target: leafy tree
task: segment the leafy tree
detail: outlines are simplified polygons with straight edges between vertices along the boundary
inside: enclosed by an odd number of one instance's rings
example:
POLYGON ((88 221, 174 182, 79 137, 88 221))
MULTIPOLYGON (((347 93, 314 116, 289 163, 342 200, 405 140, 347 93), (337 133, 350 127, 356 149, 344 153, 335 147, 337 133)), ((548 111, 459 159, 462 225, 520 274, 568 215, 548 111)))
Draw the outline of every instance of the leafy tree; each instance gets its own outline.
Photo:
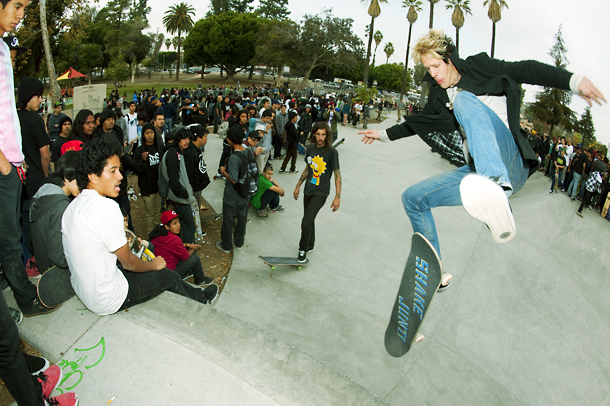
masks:
POLYGON ((484 0, 484 6, 487 6, 489 4, 488 16, 492 21, 492 32, 491 55, 492 59, 494 56, 495 46, 496 28, 496 24, 501 18, 501 8, 508 8, 506 0, 484 0))
POLYGON ((403 0, 402 8, 409 8, 406 19, 409 21, 409 30, 405 61, 404 68, 402 84, 401 89, 401 95, 401 100, 406 91, 406 88, 408 76, 408 67, 410 46, 412 30, 413 23, 417 20, 418 16, 417 11, 422 12, 421 4, 423 3, 419 0, 403 0))
POLYGON ((256 42, 255 55, 252 62, 258 65, 264 65, 276 69, 278 73, 276 81, 279 86, 280 72, 290 59, 297 42, 298 30, 297 24, 289 20, 269 20, 262 20, 256 42))
POLYGON ((379 45, 383 39, 383 33, 382 35, 381 31, 378 30, 374 33, 373 38, 374 42, 375 40, 375 48, 373 54, 373 59, 372 64, 374 67, 375 63, 375 60, 377 49, 379 45))
MULTIPOLYGON (((402 81, 404 70, 402 63, 398 64, 397 63, 387 64, 371 67, 371 78, 377 81, 377 87, 383 89, 391 91, 399 91, 402 85, 402 81)), ((410 78, 409 76, 408 84, 410 84, 410 78)))
MULTIPOLYGON (((556 126, 561 126, 567 129, 571 129, 575 120, 575 113, 568 107, 571 101, 572 96, 571 92, 556 88, 546 87, 536 95, 536 101, 530 105, 531 112, 535 118, 547 123, 550 127, 549 134, 552 135, 553 131, 556 126)), ((555 42, 548 54, 553 58, 554 66, 564 68, 567 66, 568 62, 566 55, 567 51, 562 36, 562 28, 560 24, 558 31, 555 35, 555 42)))
POLYGON ((194 24, 192 18, 195 12, 194 8, 186 3, 182 2, 183 3, 175 4, 167 10, 163 19, 163 23, 165 26, 168 33, 174 35, 177 31, 178 35, 177 59, 176 80, 179 80, 180 66, 180 55, 181 35, 184 33, 188 33, 194 24))
POLYGON ((169 51, 172 44, 172 39, 170 38, 166 38, 164 41, 165 45, 167 50, 169 51))
POLYGON ((147 0, 133 0, 129 11, 128 18, 131 21, 135 20, 138 17, 142 18, 148 25, 148 20, 146 16, 151 12, 151 8, 147 4, 147 0))
POLYGON ((151 48, 148 57, 149 62, 148 66, 151 67, 155 67, 155 68, 159 66, 159 53, 162 46, 165 38, 163 34, 148 33, 147 35, 149 38, 151 44, 151 48))
POLYGON ((255 12, 260 16, 264 18, 283 21, 288 19, 288 17, 291 13, 288 9, 288 0, 259 0, 259 5, 255 12))
POLYGON ((128 78, 129 74, 129 67, 127 63, 123 61, 123 59, 119 57, 111 60, 108 69, 107 67, 107 72, 108 76, 112 79, 115 84, 122 82, 128 78))
POLYGON ((426 68, 420 63, 419 63, 414 67, 413 74, 413 82, 415 86, 422 86, 422 81, 424 76, 426 72, 426 68))
POLYGON ((151 49, 151 37, 142 34, 142 30, 147 27, 148 24, 141 17, 137 17, 125 28, 122 42, 122 46, 126 62, 131 66, 131 83, 135 83, 135 77, 136 67, 138 63, 142 62, 144 58, 148 55, 151 49))
POLYGON ((375 19, 380 15, 381 11, 379 3, 387 3, 387 0, 360 0, 363 2, 369 3, 368 13, 371 17, 371 23, 369 24, 368 43, 367 48, 365 70, 364 69, 363 81, 365 84, 369 83, 368 75, 369 71, 369 67, 371 52, 374 28, 374 23, 375 19))
POLYGON ((167 51, 163 51, 165 52, 159 52, 159 60, 162 64, 163 62, 164 69, 167 67, 171 66, 176 62, 177 58, 177 56, 175 52, 167 51))
POLYGON ((395 50, 393 44, 390 42, 386 43, 386 44, 384 48, 384 54, 385 52, 387 57, 386 64, 387 64, 389 60, 389 57, 393 54, 395 50))
POLYGON ((251 65, 250 61, 255 57, 255 44, 262 20, 255 13, 237 13, 230 11, 218 15, 214 15, 198 21, 193 27, 184 41, 185 58, 191 61, 197 60, 218 65, 223 70, 227 72, 227 80, 231 81, 234 75, 243 68, 251 65))
POLYGON ((582 142, 585 147, 587 147, 596 141, 594 124, 593 123, 591 112, 588 105, 578 121, 575 126, 575 131, 581 134, 582 138, 582 142))
MULTIPOLYGON (((328 11, 323 19, 320 15, 305 15, 301 22, 296 45, 292 57, 288 62, 290 67, 303 73, 304 81, 308 79, 313 69, 319 66, 325 66, 329 68, 338 68, 352 64, 358 64, 360 60, 362 42, 352 31, 353 20, 349 18, 345 19, 335 17, 328 11)), ((369 63, 365 61, 365 69, 369 63)))
POLYGON ((447 0, 446 10, 453 9, 452 18, 452 23, 456 28, 456 38, 455 36, 456 49, 459 53, 459 30, 463 27, 465 20, 465 14, 472 14, 471 10, 469 6, 470 0, 447 0))

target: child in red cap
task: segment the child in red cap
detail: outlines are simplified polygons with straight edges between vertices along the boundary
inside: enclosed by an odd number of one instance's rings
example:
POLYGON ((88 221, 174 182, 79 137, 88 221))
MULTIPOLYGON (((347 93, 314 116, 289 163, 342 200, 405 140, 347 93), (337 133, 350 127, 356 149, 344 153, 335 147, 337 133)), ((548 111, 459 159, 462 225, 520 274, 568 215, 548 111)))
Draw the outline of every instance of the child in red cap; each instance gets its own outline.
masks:
POLYGON ((195 285, 205 286, 213 283, 214 279, 204 276, 200 258, 195 253, 196 249, 200 248, 200 245, 189 243, 183 243, 179 236, 181 227, 178 215, 173 211, 164 211, 161 216, 161 224, 156 225, 149 237, 155 248, 155 255, 161 256, 165 259, 167 268, 175 271, 185 279, 193 275, 195 285))

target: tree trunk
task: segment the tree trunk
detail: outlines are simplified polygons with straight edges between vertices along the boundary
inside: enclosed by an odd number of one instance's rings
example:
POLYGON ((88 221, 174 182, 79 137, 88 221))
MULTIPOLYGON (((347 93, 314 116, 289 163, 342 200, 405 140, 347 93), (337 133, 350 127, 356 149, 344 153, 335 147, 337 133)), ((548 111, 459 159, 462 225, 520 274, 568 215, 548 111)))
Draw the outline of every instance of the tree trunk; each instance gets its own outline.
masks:
POLYGON ((406 54, 405 65, 402 82, 400 99, 402 99, 406 91, 406 84, 408 72, 408 64, 409 60, 410 44, 411 39, 412 27, 413 23, 410 23, 409 28, 408 40, 406 54))
POLYGON ((456 27, 456 50, 458 53, 459 55, 459 29, 460 28, 456 27))
POLYGON ((48 72, 50 87, 51 91, 50 92, 52 104, 59 102, 61 89, 58 83, 55 69, 50 46, 46 16, 46 0, 40 0, 39 6, 40 12, 41 30, 48 72))
POLYGON ((370 59, 374 28, 374 17, 372 17, 371 20, 370 28, 368 38, 367 54, 365 64, 363 78, 364 85, 368 88, 369 65, 370 59))
POLYGON ((253 65, 251 66, 250 66, 248 79, 251 80, 252 80, 253 75, 253 71, 254 67, 253 65))
POLYGON ((432 29, 433 27, 434 7, 434 3, 431 2, 430 4, 430 8, 429 25, 429 29, 432 29))
POLYGON ((491 52, 491 58, 494 58, 495 46, 495 39, 496 27, 496 23, 492 21, 492 33, 491 52))
POLYGON ((136 65, 135 60, 131 63, 131 82, 132 84, 136 82, 135 81, 136 65))
POLYGON ((176 81, 179 81, 180 65, 180 59, 181 37, 181 33, 182 32, 178 31, 178 38, 177 57, 176 76, 176 81))

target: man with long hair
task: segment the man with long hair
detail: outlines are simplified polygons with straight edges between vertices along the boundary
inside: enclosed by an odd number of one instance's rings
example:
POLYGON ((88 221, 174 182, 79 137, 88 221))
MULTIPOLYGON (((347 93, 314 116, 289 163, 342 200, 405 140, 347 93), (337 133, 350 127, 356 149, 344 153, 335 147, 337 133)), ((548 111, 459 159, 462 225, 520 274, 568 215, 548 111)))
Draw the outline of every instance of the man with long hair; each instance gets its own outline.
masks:
POLYGON ((293 193, 294 199, 298 200, 301 184, 305 182, 303 202, 304 202, 304 213, 301 226, 301 238, 299 243, 298 256, 297 260, 301 263, 305 262, 307 252, 313 251, 315 243, 315 219, 319 211, 324 205, 330 193, 330 179, 334 173, 336 194, 331 205, 332 212, 339 210, 341 190, 341 178, 338 153, 332 146, 332 131, 326 122, 317 122, 312 129, 305 157, 306 164, 293 193))

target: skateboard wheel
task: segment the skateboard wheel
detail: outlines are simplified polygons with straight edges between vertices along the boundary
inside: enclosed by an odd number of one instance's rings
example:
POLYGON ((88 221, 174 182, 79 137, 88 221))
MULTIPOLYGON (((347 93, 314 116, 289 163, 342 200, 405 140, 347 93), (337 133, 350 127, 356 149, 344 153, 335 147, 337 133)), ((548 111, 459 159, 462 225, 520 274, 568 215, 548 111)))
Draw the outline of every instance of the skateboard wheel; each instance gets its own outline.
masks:
POLYGON ((298 269, 296 270, 301 271, 302 269, 302 267, 300 266, 296 268, 298 269))
POLYGON ((416 343, 418 343, 424 339, 424 335, 422 334, 417 334, 415 340, 416 343))
POLYGON ((271 270, 275 270, 275 266, 273 266, 272 265, 271 270))

